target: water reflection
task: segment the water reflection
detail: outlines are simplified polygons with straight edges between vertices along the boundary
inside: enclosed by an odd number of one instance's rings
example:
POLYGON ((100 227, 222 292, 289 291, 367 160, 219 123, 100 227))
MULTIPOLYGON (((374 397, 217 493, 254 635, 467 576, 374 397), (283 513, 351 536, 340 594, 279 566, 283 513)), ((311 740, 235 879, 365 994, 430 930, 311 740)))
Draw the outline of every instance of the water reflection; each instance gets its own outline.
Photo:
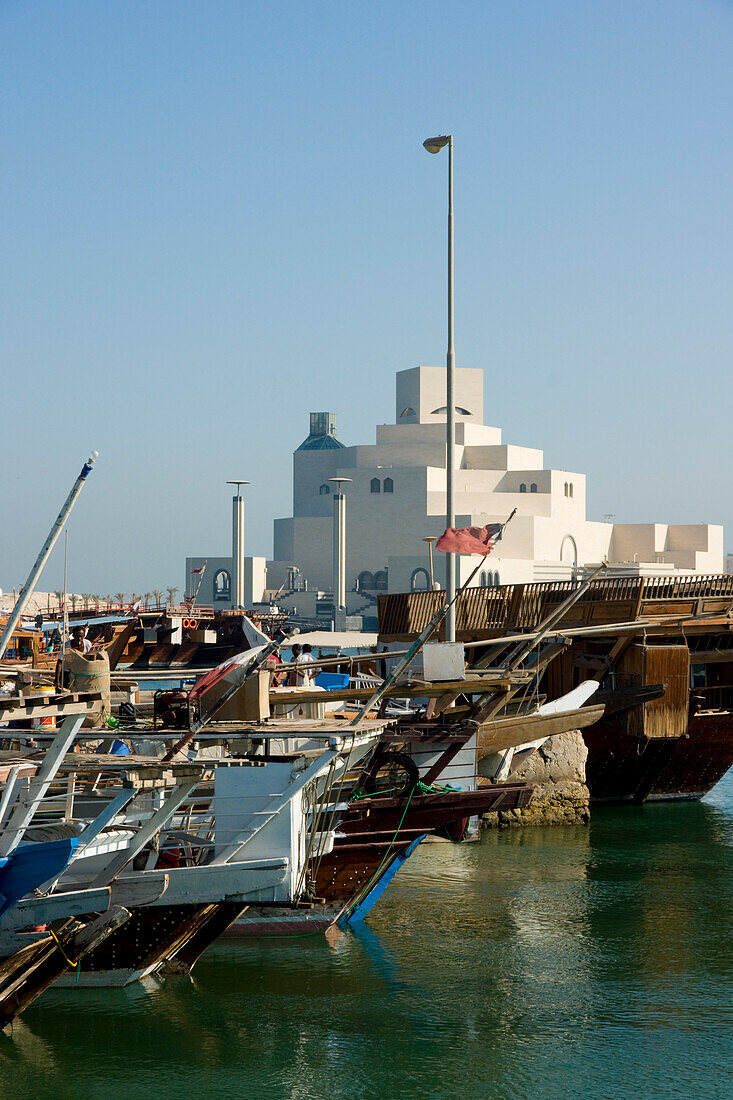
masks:
POLYGON ((729 916, 733 899, 733 782, 728 778, 713 803, 596 810, 590 827, 489 832, 478 845, 422 845, 362 927, 350 934, 220 944, 202 959, 192 981, 180 978, 142 990, 54 990, 27 1013, 10 1036, 0 1041, 0 1097, 138 1097, 142 1089, 163 1098, 198 1092, 208 1097, 450 1097, 683 1096, 731 1093, 733 974, 729 916))

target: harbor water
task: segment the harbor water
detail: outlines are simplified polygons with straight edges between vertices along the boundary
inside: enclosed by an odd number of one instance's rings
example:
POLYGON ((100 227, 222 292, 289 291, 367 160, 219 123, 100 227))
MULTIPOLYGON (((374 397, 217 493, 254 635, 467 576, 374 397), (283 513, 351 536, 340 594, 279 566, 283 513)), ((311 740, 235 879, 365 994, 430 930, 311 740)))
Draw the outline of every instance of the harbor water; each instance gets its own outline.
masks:
POLYGON ((733 1095, 733 777, 731 773, 703 802, 595 809, 591 826, 490 831, 475 845, 423 844, 359 931, 273 941, 226 941, 214 946, 199 962, 192 980, 178 978, 131 990, 50 990, 0 1040, 0 1098, 41 1098, 247 1097, 299 1100, 314 1098, 517 1097, 729 1097, 733 1095))

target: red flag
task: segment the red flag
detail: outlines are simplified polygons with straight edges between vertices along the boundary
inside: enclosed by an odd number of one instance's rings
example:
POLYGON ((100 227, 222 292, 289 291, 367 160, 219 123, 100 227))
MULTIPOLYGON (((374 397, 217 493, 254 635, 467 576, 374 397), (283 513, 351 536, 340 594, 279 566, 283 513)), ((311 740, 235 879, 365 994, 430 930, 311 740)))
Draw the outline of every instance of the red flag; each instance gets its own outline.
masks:
POLYGON ((203 566, 201 567, 192 569, 191 572, 193 574, 199 574, 203 572, 204 567, 203 566))
POLYGON ((489 524, 483 527, 472 527, 461 528, 449 527, 434 544, 437 549, 447 553, 488 555, 492 550, 503 528, 503 524, 489 524))

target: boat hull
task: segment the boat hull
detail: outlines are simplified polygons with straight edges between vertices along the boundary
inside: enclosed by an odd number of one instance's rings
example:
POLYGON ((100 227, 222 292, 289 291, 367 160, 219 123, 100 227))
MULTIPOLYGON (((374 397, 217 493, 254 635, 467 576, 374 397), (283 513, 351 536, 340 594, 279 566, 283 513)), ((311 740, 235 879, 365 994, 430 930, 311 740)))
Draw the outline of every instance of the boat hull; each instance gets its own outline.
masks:
POLYGON ((722 712, 693 715, 689 720, 687 737, 643 741, 631 736, 608 735, 603 723, 582 731, 588 751, 586 766, 586 779, 592 803, 639 803, 657 801, 700 799, 712 789, 733 765, 733 714, 722 712))
POLYGON ((205 905, 152 905, 132 909, 130 920, 95 949, 87 954, 78 974, 73 976, 74 983, 99 986, 122 986, 161 973, 189 973, 200 956, 246 907, 237 902, 218 902, 205 905))

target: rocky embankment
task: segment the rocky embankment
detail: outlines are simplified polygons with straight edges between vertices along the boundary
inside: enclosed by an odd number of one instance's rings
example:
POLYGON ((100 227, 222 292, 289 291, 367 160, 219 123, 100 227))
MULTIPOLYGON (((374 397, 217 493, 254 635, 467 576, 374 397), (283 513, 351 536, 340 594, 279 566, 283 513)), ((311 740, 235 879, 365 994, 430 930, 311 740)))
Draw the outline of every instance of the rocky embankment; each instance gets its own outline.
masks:
POLYGON ((501 810, 485 814, 482 819, 482 827, 503 827, 541 825, 587 824, 590 820, 589 793, 585 779, 585 769, 587 750, 580 731, 571 731, 551 738, 539 749, 535 750, 511 776, 511 780, 526 782, 535 788, 530 804, 523 809, 501 810))

